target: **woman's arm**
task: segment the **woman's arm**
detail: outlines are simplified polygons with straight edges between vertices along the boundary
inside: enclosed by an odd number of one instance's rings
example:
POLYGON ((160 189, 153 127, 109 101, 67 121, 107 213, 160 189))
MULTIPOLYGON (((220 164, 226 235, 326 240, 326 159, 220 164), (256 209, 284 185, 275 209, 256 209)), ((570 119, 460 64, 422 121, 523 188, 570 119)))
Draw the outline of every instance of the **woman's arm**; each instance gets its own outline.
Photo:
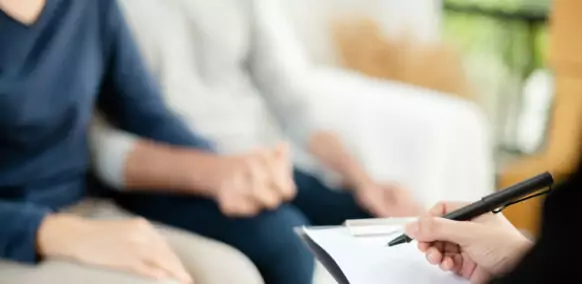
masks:
POLYGON ((33 263, 38 261, 37 242, 37 232, 41 224, 47 215, 51 213, 49 208, 34 205, 29 202, 16 202, 0 200, 0 218, 2 225, 0 225, 0 255, 0 259, 5 259, 13 261, 33 263))

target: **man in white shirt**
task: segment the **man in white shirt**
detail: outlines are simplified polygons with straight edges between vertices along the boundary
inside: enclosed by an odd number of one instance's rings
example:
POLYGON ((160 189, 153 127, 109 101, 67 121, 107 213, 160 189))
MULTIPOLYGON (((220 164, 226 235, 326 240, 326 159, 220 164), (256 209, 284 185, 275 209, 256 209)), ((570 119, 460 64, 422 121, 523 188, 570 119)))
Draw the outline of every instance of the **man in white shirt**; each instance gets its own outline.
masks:
POLYGON ((217 155, 210 153, 204 158, 190 156, 193 150, 146 140, 114 129, 102 122, 95 125, 92 140, 97 176, 110 187, 121 190, 113 195, 123 207, 142 216, 225 242, 241 250, 256 264, 267 283, 311 284, 313 269, 313 259, 293 233, 292 227, 308 224, 321 225, 341 224, 345 219, 375 216, 415 216, 421 209, 406 191, 397 187, 377 184, 328 128, 341 113, 330 113, 325 90, 314 78, 316 74, 303 55, 301 49, 276 8, 277 1, 267 0, 246 1, 226 0, 209 1, 121 0, 127 19, 151 69, 157 75, 168 105, 184 119, 194 131, 214 141, 217 155), (351 190, 330 190, 322 173, 339 174, 343 185, 351 190), (148 189, 150 193, 140 193, 139 189, 148 189))

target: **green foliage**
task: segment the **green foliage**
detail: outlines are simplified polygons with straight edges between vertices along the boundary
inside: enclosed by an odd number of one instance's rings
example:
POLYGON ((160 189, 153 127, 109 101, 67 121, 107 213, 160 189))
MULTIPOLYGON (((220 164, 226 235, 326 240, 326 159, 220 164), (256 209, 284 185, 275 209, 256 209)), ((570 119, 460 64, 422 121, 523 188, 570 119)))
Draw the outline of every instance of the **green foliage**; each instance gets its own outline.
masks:
POLYGON ((454 44, 459 47, 465 58, 468 74, 478 91, 479 99, 489 115, 493 123, 496 142, 503 149, 514 148, 514 126, 521 107, 522 85, 524 81, 534 70, 545 66, 547 50, 547 34, 546 23, 540 22, 531 25, 528 19, 544 14, 548 9, 550 0, 442 0, 450 6, 455 6, 451 9, 444 8, 443 35, 445 40, 454 44))
MULTIPOLYGON (((523 0, 446 0, 445 2, 453 4, 461 5, 474 6, 479 6, 485 8, 508 9, 513 9, 518 8, 525 1, 523 0)), ((532 1, 534 0, 524 0, 526 1, 532 1)))
POLYGON ((445 0, 443 2, 457 5, 470 6, 478 6, 484 8, 501 9, 505 11, 512 11, 526 9, 543 10, 547 10, 551 4, 551 0, 445 0))
MULTIPOLYGON (((515 19, 509 19, 474 13, 467 13, 455 11, 449 11, 445 9, 444 24, 444 33, 445 39, 458 45, 465 54, 487 53, 493 54, 506 66, 515 72, 520 73, 520 77, 525 77, 534 69, 545 65, 546 49, 547 35, 545 24, 540 24, 530 27, 525 20, 515 19)), ((546 9, 550 0, 446 0, 447 3, 468 7, 476 7, 510 13, 518 11, 531 11, 538 14, 546 9), (524 7, 524 3, 529 4, 524 7)))

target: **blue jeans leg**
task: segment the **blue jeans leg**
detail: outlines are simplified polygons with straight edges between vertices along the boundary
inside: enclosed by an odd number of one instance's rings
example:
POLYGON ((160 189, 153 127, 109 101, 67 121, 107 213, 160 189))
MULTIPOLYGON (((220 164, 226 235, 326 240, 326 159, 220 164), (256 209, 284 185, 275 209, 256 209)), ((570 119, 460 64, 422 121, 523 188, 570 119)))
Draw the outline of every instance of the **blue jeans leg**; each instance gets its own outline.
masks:
POLYGON ((353 219, 368 218, 372 215, 358 205, 355 199, 349 190, 344 189, 334 190, 330 189, 316 178, 299 170, 294 170, 294 179, 298 189, 297 196, 292 204, 301 210, 313 225, 340 225, 347 219, 353 219))

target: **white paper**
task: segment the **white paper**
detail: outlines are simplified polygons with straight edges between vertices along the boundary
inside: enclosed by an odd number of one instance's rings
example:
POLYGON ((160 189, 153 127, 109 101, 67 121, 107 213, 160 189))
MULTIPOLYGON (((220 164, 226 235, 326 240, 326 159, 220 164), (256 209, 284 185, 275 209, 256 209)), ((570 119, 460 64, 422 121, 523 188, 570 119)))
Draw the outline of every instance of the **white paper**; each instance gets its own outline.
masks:
POLYGON ((385 244, 399 235, 368 237, 355 237, 350 234, 347 228, 343 227, 325 229, 314 229, 304 228, 305 233, 334 259, 351 284, 413 284, 417 283, 438 284, 466 284, 470 282, 451 273, 444 272, 437 267, 429 264, 422 253, 417 248, 415 242, 389 247, 385 244))

